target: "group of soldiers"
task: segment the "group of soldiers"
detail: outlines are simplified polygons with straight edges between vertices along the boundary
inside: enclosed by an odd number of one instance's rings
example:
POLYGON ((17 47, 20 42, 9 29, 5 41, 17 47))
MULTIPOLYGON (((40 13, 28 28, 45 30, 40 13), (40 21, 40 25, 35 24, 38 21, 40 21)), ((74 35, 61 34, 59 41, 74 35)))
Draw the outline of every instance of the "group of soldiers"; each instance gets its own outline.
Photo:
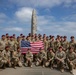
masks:
POLYGON ((43 36, 40 34, 36 35, 38 34, 31 35, 31 33, 28 34, 28 36, 25 36, 22 34, 16 38, 16 35, 14 34, 11 36, 10 37, 8 33, 6 34, 1 36, 0 43, 0 67, 5 68, 6 66, 11 67, 17 68, 15 67, 17 66, 21 67, 24 63, 25 66, 29 66, 32 67, 32 62, 35 62, 36 67, 37 66, 42 65, 42 67, 50 67, 52 69, 55 67, 53 66, 57 66, 58 69, 62 72, 64 72, 65 67, 65 65, 67 69, 72 73, 73 73, 73 69, 75 69, 76 67, 76 44, 74 36, 72 36, 70 37, 70 41, 67 40, 67 36, 63 36, 57 35, 55 39, 55 36, 50 35, 50 36, 45 35, 47 34, 43 34, 43 36), (24 55, 25 54, 21 54, 20 45, 20 44, 22 40, 25 40, 30 42, 43 41, 44 47, 44 49, 40 48, 40 52, 36 54, 34 54, 32 53, 30 48, 28 48, 26 54, 24 55))

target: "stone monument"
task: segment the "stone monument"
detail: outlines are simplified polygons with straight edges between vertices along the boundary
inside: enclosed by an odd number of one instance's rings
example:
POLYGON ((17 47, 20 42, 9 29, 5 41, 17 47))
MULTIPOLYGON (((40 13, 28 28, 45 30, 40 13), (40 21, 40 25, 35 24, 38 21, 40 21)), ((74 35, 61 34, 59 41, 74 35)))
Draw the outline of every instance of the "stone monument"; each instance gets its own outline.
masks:
POLYGON ((37 33, 37 19, 36 15, 36 11, 35 8, 32 12, 31 25, 31 34, 33 35, 37 33))

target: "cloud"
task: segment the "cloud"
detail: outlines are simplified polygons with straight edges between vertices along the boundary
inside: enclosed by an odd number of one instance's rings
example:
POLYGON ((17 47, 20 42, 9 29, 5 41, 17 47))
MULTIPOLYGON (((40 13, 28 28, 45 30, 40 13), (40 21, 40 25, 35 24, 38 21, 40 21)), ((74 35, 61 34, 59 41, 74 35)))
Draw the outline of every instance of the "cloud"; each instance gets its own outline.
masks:
POLYGON ((8 31, 19 32, 23 31, 23 28, 17 27, 6 27, 8 28, 3 28, 3 31, 8 31))
POLYGON ((37 7, 52 7, 57 6, 63 4, 66 6, 69 5, 70 7, 71 4, 76 2, 76 0, 42 0, 44 1, 38 0, 28 0, 30 1, 26 0, 9 0, 10 3, 13 3, 17 5, 18 6, 24 6, 37 7))
POLYGON ((16 18, 21 22, 29 22, 30 21, 31 22, 32 10, 34 9, 31 8, 23 7, 21 8, 17 11, 15 13, 16 18))
POLYGON ((76 21, 76 14, 72 14, 68 16, 62 18, 63 21, 76 21))
POLYGON ((38 32, 44 34, 42 33, 46 33, 47 35, 51 35, 50 34, 57 36, 55 35, 66 35, 71 36, 72 35, 76 36, 76 22, 70 22, 66 21, 68 22, 50 22, 50 25, 48 25, 40 26, 40 30, 42 30, 38 32))
POLYGON ((7 14, 1 13, 0 14, 0 24, 4 23, 8 18, 6 15, 7 14))
POLYGON ((8 17, 3 13, 0 13, 0 19, 4 19, 8 17))

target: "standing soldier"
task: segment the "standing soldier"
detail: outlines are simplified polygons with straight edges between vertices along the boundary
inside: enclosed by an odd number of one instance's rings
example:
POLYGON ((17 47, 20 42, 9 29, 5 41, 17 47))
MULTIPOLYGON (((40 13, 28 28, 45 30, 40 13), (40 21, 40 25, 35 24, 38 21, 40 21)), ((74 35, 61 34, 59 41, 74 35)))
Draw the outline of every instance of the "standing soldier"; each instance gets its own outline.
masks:
POLYGON ((44 67, 45 67, 47 59, 47 55, 45 51, 46 50, 40 49, 40 53, 39 51, 36 62, 36 66, 41 65, 44 67))
POLYGON ((43 40, 44 46, 44 50, 47 51, 48 44, 48 40, 47 42, 46 37, 44 37, 43 40))
POLYGON ((17 41, 15 41, 15 47, 17 50, 17 47, 20 47, 20 43, 21 41, 19 35, 17 38, 17 41))
POLYGON ((76 43, 74 39, 74 36, 71 36, 71 41, 69 43, 69 47, 73 47, 75 52, 76 52, 75 49, 76 51, 76 43))
POLYGON ((54 45, 55 41, 54 40, 54 36, 51 37, 50 46, 53 50, 55 53, 55 50, 54 47, 55 49, 54 45))
POLYGON ((56 57, 57 67, 62 71, 60 72, 64 72, 64 61, 66 57, 65 53, 62 49, 62 47, 59 47, 59 49, 56 53, 56 57))
MULTIPOLYGON (((50 48, 47 54, 47 60, 48 58, 47 62, 49 67, 52 68, 53 68, 54 59, 55 55, 52 48, 50 48)), ((46 65, 47 65, 47 64, 46 63, 46 65)))
POLYGON ((32 67, 33 55, 30 50, 32 49, 28 49, 26 55, 26 61, 25 66, 29 66, 32 67))
POLYGON ((14 51, 15 49, 15 42, 12 35, 11 37, 10 35, 10 42, 9 40, 8 44, 10 48, 10 51, 14 51))
POLYGON ((56 40, 54 44, 55 53, 57 50, 58 52, 58 50, 61 45, 61 44, 58 38, 56 38, 56 40))
POLYGON ((8 43, 9 48, 10 46, 11 57, 12 57, 13 50, 14 52, 15 50, 15 42, 12 35, 11 37, 10 35, 10 41, 8 43))
POLYGON ((69 46, 69 41, 68 43, 67 38, 68 37, 64 36, 64 40, 62 44, 63 50, 66 52, 68 50, 69 46))
POLYGON ((67 55, 67 62, 70 72, 73 73, 74 66, 75 68, 76 66, 76 53, 74 52, 74 48, 72 47, 70 47, 68 52, 67 55))
POLYGON ((2 37, 0 41, 0 50, 5 50, 6 44, 7 46, 7 41, 5 35, 2 35, 2 37))

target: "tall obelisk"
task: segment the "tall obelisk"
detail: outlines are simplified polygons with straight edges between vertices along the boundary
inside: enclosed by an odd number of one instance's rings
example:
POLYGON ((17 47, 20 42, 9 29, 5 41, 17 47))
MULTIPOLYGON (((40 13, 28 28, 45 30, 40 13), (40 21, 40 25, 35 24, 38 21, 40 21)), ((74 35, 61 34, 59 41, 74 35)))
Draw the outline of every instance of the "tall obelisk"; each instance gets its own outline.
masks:
POLYGON ((37 21, 36 12, 34 8, 32 12, 32 13, 31 26, 31 34, 33 35, 37 33, 37 21))

